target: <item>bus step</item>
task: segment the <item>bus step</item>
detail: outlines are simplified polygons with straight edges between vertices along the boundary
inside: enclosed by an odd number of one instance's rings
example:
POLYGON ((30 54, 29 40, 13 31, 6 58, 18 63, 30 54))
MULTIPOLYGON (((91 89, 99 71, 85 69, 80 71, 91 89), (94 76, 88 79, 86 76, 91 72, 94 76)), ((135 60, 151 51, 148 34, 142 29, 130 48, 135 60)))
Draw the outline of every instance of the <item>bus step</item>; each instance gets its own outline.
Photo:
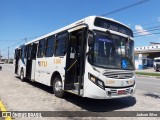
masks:
POLYGON ((66 84, 64 88, 66 90, 73 90, 74 88, 74 84, 73 83, 71 84, 66 84))
POLYGON ((71 84, 66 84, 65 87, 66 90, 76 90, 77 89, 78 90, 79 83, 69 83, 71 84))
POLYGON ((74 90, 67 90, 67 92, 72 93, 78 95, 78 91, 74 90))

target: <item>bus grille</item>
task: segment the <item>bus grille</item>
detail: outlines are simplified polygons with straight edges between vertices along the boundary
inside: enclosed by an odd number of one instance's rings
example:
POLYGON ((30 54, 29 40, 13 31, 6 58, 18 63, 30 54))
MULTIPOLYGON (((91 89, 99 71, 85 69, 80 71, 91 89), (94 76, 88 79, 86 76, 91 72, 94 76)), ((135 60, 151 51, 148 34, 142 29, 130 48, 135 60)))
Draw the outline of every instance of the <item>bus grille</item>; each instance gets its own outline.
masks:
POLYGON ((102 74, 108 78, 122 79, 126 79, 131 78, 133 77, 135 73, 132 71, 130 72, 126 71, 128 72, 124 71, 106 71, 102 74))

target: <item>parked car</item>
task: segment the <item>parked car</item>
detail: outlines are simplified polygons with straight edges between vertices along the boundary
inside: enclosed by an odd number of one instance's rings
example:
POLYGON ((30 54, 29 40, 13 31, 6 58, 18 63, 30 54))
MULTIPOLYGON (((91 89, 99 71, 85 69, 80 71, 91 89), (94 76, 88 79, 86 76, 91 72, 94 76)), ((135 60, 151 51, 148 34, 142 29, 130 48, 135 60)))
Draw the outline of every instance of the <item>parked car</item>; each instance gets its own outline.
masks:
POLYGON ((156 71, 160 71, 160 57, 156 57, 158 58, 154 58, 154 68, 156 71))
POLYGON ((0 64, 4 64, 4 62, 0 61, 0 64))

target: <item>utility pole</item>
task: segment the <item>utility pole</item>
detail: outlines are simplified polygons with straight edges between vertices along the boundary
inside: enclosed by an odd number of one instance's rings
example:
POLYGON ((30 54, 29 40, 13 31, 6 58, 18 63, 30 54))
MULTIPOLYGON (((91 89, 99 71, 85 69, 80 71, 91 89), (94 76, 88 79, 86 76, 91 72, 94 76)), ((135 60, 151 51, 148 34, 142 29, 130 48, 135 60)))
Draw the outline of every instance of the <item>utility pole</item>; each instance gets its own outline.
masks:
POLYGON ((1 49, 0 51, 0 62, 2 57, 1 54, 1 49))
POLYGON ((8 64, 9 62, 9 46, 8 48, 8 64))

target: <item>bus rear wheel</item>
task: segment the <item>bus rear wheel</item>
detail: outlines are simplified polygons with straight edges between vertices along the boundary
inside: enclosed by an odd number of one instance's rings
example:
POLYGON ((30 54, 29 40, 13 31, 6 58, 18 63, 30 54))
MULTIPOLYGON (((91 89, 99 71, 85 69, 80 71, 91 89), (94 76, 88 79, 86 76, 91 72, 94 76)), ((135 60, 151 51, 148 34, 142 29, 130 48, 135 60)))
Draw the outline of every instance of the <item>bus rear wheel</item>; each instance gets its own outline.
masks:
POLYGON ((23 69, 21 69, 20 76, 21 81, 24 82, 25 80, 24 76, 24 72, 23 69))
POLYGON ((62 81, 60 77, 61 76, 56 76, 53 81, 53 91, 56 97, 60 97, 60 98, 64 97, 64 90, 62 90, 62 81))

